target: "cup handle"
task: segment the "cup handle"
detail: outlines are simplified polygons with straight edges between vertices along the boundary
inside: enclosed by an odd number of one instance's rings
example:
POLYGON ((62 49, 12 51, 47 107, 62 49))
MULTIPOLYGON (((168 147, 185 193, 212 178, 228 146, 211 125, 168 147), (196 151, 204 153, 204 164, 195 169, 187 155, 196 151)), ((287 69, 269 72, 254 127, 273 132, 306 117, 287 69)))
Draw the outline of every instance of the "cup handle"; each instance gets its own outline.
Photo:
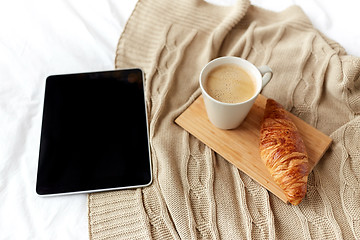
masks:
POLYGON ((264 88, 271 79, 273 75, 272 69, 269 67, 265 65, 263 66, 258 67, 258 69, 260 72, 262 76, 262 88, 264 88))

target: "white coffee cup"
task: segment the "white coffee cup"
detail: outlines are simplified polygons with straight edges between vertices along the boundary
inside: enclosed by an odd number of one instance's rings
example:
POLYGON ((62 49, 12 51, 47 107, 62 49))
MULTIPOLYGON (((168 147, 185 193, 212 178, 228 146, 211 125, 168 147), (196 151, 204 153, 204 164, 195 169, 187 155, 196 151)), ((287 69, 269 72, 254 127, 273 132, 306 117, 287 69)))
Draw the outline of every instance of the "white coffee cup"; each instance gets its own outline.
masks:
POLYGON ((262 66, 258 68, 248 61, 239 57, 225 56, 213 60, 206 65, 201 71, 199 81, 208 117, 212 124, 221 129, 233 129, 238 127, 243 121, 248 114, 256 99, 262 89, 271 79, 273 74, 271 68, 267 66, 262 66), (256 87, 255 94, 251 98, 243 102, 235 103, 227 103, 216 100, 207 93, 204 87, 208 75, 214 68, 226 64, 235 64, 244 70, 255 80, 256 84, 255 89, 256 87))

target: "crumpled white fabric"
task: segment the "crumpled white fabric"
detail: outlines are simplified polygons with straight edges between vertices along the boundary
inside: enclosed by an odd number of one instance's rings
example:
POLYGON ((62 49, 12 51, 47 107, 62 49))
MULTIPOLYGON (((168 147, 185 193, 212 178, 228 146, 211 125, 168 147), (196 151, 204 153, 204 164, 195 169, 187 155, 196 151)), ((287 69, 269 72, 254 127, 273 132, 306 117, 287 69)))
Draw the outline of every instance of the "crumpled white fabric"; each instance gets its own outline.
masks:
MULTIPOLYGON (((115 52, 118 39, 136 3, 135 0, 118 1, 114 0, 82 0, 78 1, 62 0, 44 1, 11 0, 0 2, 0 239, 88 239, 87 195, 83 194, 44 198, 37 196, 35 189, 41 126, 45 80, 48 75, 67 73, 108 70, 114 69, 115 52)), ((320 0, 279 0, 275 1, 259 0, 251 0, 253 4, 274 11, 280 11, 293 4, 301 6, 316 28, 330 38, 340 43, 350 55, 360 56, 360 31, 357 26, 360 21, 358 11, 360 4, 359 0, 350 0, 343 2, 320 0)), ((233 4, 235 0, 207 0, 217 4, 233 4)))

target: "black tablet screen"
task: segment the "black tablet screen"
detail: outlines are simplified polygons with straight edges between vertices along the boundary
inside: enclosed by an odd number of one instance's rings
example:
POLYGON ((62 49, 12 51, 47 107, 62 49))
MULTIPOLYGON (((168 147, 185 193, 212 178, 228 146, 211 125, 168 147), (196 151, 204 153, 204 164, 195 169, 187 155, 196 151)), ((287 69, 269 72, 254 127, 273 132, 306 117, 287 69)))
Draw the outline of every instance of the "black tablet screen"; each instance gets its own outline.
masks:
POLYGON ((36 191, 40 195, 59 194, 105 190, 143 186, 150 184, 151 180, 151 167, 149 150, 146 111, 143 87, 143 73, 139 68, 122 70, 49 76, 46 81, 42 126, 36 191))

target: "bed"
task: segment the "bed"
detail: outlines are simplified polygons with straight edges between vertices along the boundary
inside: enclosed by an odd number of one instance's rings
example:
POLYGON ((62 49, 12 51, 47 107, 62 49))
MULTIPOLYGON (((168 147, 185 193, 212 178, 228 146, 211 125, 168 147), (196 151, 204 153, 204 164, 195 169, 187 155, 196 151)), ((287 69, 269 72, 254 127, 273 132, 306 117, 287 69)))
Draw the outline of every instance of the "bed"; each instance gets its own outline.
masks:
MULTIPOLYGON (((136 4, 136 0, 118 1, 76 1, 62 0, 48 1, 40 0, 36 1, 15 0, 0 2, 0 201, 0 239, 88 239, 87 194, 82 194, 45 198, 39 197, 35 191, 45 80, 48 75, 68 73, 109 70, 114 69, 115 51, 119 37, 136 4)), ((342 2, 319 0, 314 1, 288 0, 269 1, 263 0, 251 0, 252 4, 274 11, 280 11, 294 4, 299 5, 308 16, 315 28, 344 47, 348 54, 360 57, 360 31, 358 30, 360 2, 356 0, 350 0, 342 2)), ((231 5, 235 0, 208 0, 213 4, 231 5)))

